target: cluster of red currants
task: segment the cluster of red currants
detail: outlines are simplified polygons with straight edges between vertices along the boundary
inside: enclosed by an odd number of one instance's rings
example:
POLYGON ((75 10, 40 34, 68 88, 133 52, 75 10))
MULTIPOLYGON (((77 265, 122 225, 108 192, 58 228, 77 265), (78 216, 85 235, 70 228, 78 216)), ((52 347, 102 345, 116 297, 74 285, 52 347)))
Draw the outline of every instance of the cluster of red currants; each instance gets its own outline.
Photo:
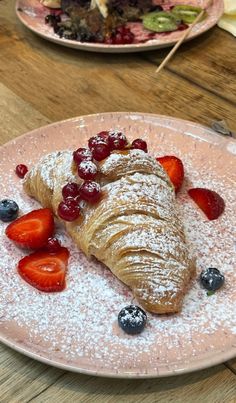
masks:
MULTIPOLYGON (((92 160, 101 161, 106 158, 115 150, 123 150, 129 145, 125 134, 120 131, 111 130, 113 131, 102 131, 95 136, 90 138, 88 142, 88 148, 78 148, 73 154, 73 159, 76 165, 79 177, 84 180, 81 186, 74 182, 65 185, 62 190, 63 200, 58 207, 58 213, 59 217, 66 221, 75 221, 80 215, 80 203, 82 200, 89 203, 95 203, 101 198, 101 189, 99 184, 95 180, 98 171, 98 167, 92 160)), ((129 148, 140 149, 147 152, 147 145, 145 141, 140 139, 135 139, 129 148)))

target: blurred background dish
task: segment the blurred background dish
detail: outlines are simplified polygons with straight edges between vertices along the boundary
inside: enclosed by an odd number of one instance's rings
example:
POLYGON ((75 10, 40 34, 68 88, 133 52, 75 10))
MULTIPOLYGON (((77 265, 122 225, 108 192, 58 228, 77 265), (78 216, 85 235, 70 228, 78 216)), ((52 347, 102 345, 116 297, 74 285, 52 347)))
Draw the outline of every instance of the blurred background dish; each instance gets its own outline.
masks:
MULTIPOLYGON (((106 43, 92 42, 93 38, 87 38, 73 37, 75 39, 67 39, 72 37, 69 34, 64 37, 60 37, 53 29, 52 24, 46 24, 45 19, 52 11, 43 5, 37 0, 17 0, 16 7, 18 17, 25 26, 42 37, 48 40, 64 46, 90 51, 112 53, 122 53, 156 49, 170 46, 176 43, 183 34, 181 29, 185 29, 185 23, 177 30, 163 33, 148 31, 142 27, 142 23, 130 22, 126 23, 127 32, 132 38, 132 43, 127 43, 131 40, 119 44, 119 40, 116 40, 115 45, 109 37, 106 43), (82 40, 92 40, 90 42, 82 40)), ((205 19, 195 26, 187 39, 191 39, 205 32, 214 26, 218 21, 223 13, 224 7, 223 0, 213 0, 212 4, 207 11, 208 15, 205 19)), ((174 5, 183 4, 190 4, 190 1, 186 0, 176 0, 171 2, 169 1, 163 5, 164 11, 174 5)), ((191 5, 204 8, 206 1, 196 0, 191 5)), ((101 13, 94 11, 97 17, 101 17, 101 13)), ((55 14, 60 15, 60 10, 56 9, 55 14)), ((58 2, 53 1, 54 5, 58 2)), ((92 16, 94 22, 95 16, 92 16)), ((117 35, 120 36, 120 31, 117 35)))

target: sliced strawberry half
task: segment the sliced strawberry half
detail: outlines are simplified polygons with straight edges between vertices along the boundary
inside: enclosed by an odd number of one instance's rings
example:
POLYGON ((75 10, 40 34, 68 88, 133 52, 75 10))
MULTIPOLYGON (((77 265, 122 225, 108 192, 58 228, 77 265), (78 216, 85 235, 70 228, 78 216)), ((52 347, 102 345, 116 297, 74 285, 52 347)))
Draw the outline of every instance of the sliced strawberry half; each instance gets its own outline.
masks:
POLYGON ((55 253, 50 253, 44 250, 35 252, 25 257, 19 261, 18 266, 18 273, 27 283, 41 291, 48 292, 57 292, 61 291, 66 287, 65 278, 67 266, 68 265, 69 253, 68 248, 62 247, 55 253))
POLYGON ((8 238, 15 242, 22 247, 34 249, 38 249, 45 245, 48 239, 53 235, 54 229, 54 223, 53 214, 51 210, 47 208, 35 210, 24 215, 17 219, 7 226, 5 232, 8 238))
POLYGON ((160 157, 155 159, 162 165, 164 169, 167 173, 171 181, 175 188, 175 192, 177 193, 180 189, 182 185, 184 177, 184 167, 182 161, 178 158, 174 156, 163 156, 165 157, 160 157))
POLYGON ((189 190, 188 189, 188 194, 205 214, 209 220, 214 220, 218 218, 224 211, 225 207, 225 203, 223 199, 219 194, 214 191, 208 189, 202 188, 193 188, 189 190))

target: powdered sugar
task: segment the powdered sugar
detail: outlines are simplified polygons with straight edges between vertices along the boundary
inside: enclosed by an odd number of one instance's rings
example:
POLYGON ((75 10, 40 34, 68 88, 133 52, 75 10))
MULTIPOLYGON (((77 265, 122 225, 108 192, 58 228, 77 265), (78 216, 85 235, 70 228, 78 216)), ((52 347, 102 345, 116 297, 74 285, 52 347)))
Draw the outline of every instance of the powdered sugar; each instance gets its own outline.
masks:
MULTIPOLYGON (((0 323, 2 338, 22 341, 25 347, 53 360, 93 371, 108 373, 157 374, 158 372, 165 373, 178 369, 205 357, 214 357, 221 352, 234 349, 236 332, 235 319, 236 306, 235 237, 235 188, 231 182, 235 180, 232 169, 235 157, 216 145, 209 148, 199 140, 194 141, 180 132, 176 133, 170 129, 161 129, 165 134, 161 141, 155 127, 144 123, 134 124, 125 131, 129 139, 144 135, 152 152, 158 151, 158 155, 175 154, 183 160, 186 172, 185 186, 177 198, 180 215, 182 216, 191 254, 196 257, 198 277, 202 269, 209 267, 217 267, 225 276, 225 286, 209 298, 197 279, 192 282, 189 292, 185 297, 182 311, 179 315, 159 316, 149 314, 146 329, 138 336, 128 336, 117 326, 117 316, 121 308, 134 302, 131 292, 104 267, 93 259, 89 261, 75 246, 61 226, 57 226, 57 236, 63 245, 70 249, 71 255, 67 277, 67 287, 64 292, 50 295, 41 293, 28 285, 17 275, 16 268, 18 260, 26 253, 13 245, 4 235, 5 224, 0 225, 1 250, 0 255, 0 323), (217 191, 225 199, 226 207, 224 215, 215 221, 208 221, 187 195, 186 190, 192 184, 217 191), (19 331, 14 331, 17 325, 19 331)), ((1 196, 14 198, 23 213, 38 207, 38 203, 25 196, 21 186, 21 181, 14 176, 15 156, 9 156, 8 169, 3 169, 1 188, 1 196)), ((36 162, 43 151, 39 151, 39 137, 35 136, 36 149, 32 154, 31 159, 36 162)), ((135 193, 139 192, 140 174, 133 174, 134 181, 130 186, 135 186, 135 193)), ((81 145, 85 144, 85 139, 95 130, 85 128, 81 135, 81 145)), ((150 181, 146 189, 154 192, 155 183, 150 175, 150 181)), ((61 145, 57 144, 58 148, 69 147, 65 139, 61 136, 61 145)), ((70 131, 65 122, 62 130, 68 139, 70 131)), ((7 158, 1 158, 1 167, 6 167, 7 158)), ((136 215, 137 223, 142 222, 143 217, 136 215)), ((25 154, 24 161, 30 166, 31 162, 27 160, 25 154)), ((123 126, 132 124, 123 120, 123 126)), ((138 236, 133 242, 139 244, 138 236)), ((45 179, 51 183, 46 174, 45 179)), ((160 214, 166 213, 160 209, 160 214)), ((121 220, 127 220, 124 215, 121 220)))

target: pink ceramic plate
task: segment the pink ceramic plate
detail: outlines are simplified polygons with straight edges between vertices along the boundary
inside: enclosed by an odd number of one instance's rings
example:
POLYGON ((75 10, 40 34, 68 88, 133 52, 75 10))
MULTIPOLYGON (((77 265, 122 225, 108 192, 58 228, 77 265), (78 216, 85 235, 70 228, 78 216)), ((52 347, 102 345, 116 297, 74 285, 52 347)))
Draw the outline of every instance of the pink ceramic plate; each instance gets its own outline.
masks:
POLYGON ((109 113, 81 117, 53 124, 33 131, 7 144, 0 149, 0 161, 1 175, 0 190, 1 198, 8 197, 13 198, 19 204, 22 214, 40 206, 23 193, 21 181, 14 173, 15 164, 24 162, 31 168, 40 156, 52 151, 68 148, 72 149, 86 145, 88 138, 100 131, 115 128, 124 130, 130 140, 141 137, 147 141, 149 152, 155 156, 174 154, 182 159, 185 167, 186 177, 184 186, 177 198, 180 212, 183 218, 190 251, 197 259, 197 274, 207 267, 216 267, 224 273, 226 280, 224 287, 213 295, 208 297, 196 278, 192 283, 181 313, 175 315, 161 316, 148 314, 148 325, 140 335, 128 336, 117 326, 117 315, 121 308, 132 302, 132 295, 129 289, 115 278, 109 270, 94 260, 88 261, 72 242, 61 227, 57 227, 57 236, 71 251, 66 290, 60 293, 48 294, 37 291, 22 280, 16 272, 17 261, 27 253, 14 246, 4 235, 6 224, 0 223, 0 338, 2 342, 23 353, 43 362, 73 371, 97 375, 116 377, 155 377, 171 375, 195 370, 214 365, 236 356, 236 325, 235 321, 236 303, 236 259, 235 255, 236 199, 236 141, 222 137, 200 125, 169 117, 135 113, 109 113), (187 189, 194 186, 211 188, 222 195, 226 203, 225 213, 217 220, 209 222, 187 195, 187 189))
MULTIPOLYGON (((85 43, 59 38, 58 35, 54 34, 52 28, 45 24, 44 20, 45 16, 49 13, 49 9, 42 6, 38 0, 17 0, 16 5, 16 11, 19 18, 24 25, 37 34, 48 40, 64 46, 90 51, 112 53, 120 53, 133 52, 156 49, 170 46, 177 42, 183 34, 183 31, 178 31, 165 34, 156 34, 155 38, 143 43, 136 43, 129 45, 113 45, 90 43, 85 43)), ((208 10, 208 17, 203 21, 195 26, 191 32, 188 39, 191 39, 203 33, 213 27, 220 18, 223 13, 224 7, 223 0, 213 0, 211 7, 208 10)), ((168 4, 188 4, 197 5, 204 7, 208 0, 167 0, 162 2, 168 6, 168 4)), ((131 29, 141 42, 148 35, 137 24, 130 24, 131 29)), ((157 4, 160 4, 160 0, 156 0, 157 4)))

